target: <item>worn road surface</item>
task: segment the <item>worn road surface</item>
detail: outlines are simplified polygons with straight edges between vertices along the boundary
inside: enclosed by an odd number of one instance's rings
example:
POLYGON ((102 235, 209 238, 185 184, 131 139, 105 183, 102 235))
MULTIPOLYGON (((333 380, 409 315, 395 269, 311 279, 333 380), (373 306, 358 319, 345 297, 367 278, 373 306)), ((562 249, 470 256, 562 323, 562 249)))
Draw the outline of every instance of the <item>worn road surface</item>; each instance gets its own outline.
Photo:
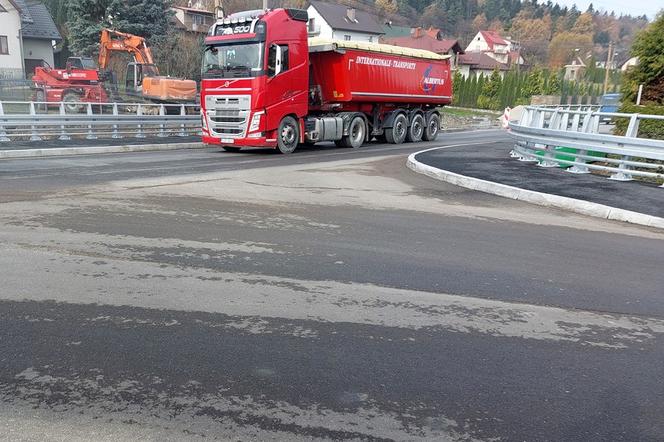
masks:
POLYGON ((664 433, 664 232, 579 216, 462 189, 415 174, 405 167, 407 153, 433 146, 463 146, 476 150, 510 142, 500 131, 483 131, 442 135, 437 142, 417 146, 368 146, 359 150, 319 147, 284 156, 260 151, 236 154, 205 150, 0 161, 0 440, 22 441, 347 440, 378 441, 662 441, 664 433))

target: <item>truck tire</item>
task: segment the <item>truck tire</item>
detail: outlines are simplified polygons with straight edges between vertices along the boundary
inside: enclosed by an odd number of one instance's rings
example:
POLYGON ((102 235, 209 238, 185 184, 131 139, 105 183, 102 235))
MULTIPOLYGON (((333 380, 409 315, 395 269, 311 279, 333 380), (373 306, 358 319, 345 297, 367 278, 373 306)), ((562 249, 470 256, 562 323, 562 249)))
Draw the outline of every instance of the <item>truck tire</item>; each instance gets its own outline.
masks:
POLYGON ((235 153, 240 151, 241 149, 240 147, 232 146, 222 146, 223 149, 228 152, 233 152, 235 153))
POLYGON ((423 134, 423 139, 426 141, 434 141, 439 133, 440 125, 440 117, 437 113, 433 113, 428 116, 426 121, 426 125, 423 134))
POLYGON ((401 113, 396 116, 393 122, 393 128, 386 128, 385 134, 387 142, 391 144, 400 144, 404 142, 406 138, 408 129, 408 122, 406 116, 401 113))
POLYGON ((279 151, 284 154, 290 154, 295 150, 299 142, 300 134, 299 126, 297 120, 290 116, 286 116, 281 120, 277 133, 277 142, 279 151))
POLYGON ((410 126, 408 130, 406 140, 409 142, 419 142, 422 140, 424 131, 425 125, 424 117, 418 113, 413 118, 410 126))
POLYGON ((348 129, 348 134, 343 137, 341 141, 344 147, 353 148, 357 148, 361 147, 364 143, 366 137, 366 133, 367 129, 365 121, 361 116, 357 116, 352 119, 348 129))

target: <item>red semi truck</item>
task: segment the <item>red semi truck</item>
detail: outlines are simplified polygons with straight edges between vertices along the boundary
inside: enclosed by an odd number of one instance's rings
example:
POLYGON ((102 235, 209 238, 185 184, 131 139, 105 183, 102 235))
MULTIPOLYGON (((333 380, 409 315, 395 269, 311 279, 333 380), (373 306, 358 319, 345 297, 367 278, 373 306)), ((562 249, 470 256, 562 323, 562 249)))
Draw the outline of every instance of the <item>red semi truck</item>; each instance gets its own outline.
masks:
POLYGON ((203 138, 204 143, 220 145, 230 152, 249 146, 278 148, 282 153, 292 153, 300 142, 310 144, 322 141, 333 141, 339 145, 356 148, 375 137, 393 144, 436 139, 440 126, 439 107, 450 103, 452 94, 449 57, 430 52, 386 45, 348 41, 328 41, 307 38, 307 11, 292 9, 276 9, 245 12, 231 15, 212 26, 207 37, 202 69, 201 102, 203 138))

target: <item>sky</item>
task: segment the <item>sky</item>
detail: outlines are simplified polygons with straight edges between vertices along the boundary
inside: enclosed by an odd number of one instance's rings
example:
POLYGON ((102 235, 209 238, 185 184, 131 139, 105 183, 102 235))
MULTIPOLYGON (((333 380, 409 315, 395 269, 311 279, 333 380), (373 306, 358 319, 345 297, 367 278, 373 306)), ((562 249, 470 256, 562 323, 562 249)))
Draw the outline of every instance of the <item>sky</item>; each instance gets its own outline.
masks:
POLYGON ((664 9, 664 0, 576 0, 552 0, 556 3, 569 6, 576 4, 579 10, 585 11, 591 2, 595 9, 599 10, 603 9, 609 11, 615 11, 618 16, 621 13, 625 15, 630 15, 634 16, 647 15, 650 20, 654 18, 658 11, 664 9))

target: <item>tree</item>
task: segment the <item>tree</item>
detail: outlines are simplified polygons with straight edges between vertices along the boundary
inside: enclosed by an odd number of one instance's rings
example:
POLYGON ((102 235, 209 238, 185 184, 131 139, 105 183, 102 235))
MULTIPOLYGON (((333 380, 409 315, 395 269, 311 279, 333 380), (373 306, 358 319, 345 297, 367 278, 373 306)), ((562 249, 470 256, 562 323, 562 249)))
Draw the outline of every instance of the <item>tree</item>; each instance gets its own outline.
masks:
POLYGON ((623 103, 634 103, 639 85, 644 85, 642 102, 660 105, 664 105, 664 13, 660 13, 656 20, 651 23, 647 28, 636 36, 631 53, 632 57, 638 57, 639 63, 628 71, 624 77, 621 90, 623 95, 623 103))
POLYGON ((497 67, 492 73, 488 81, 484 83, 481 90, 481 94, 478 98, 477 102, 477 106, 484 109, 498 110, 500 106, 500 102, 499 98, 502 84, 502 78, 497 67))
POLYGON ((485 14, 483 13, 478 15, 473 19, 472 23, 472 27, 476 32, 482 30, 486 30, 488 25, 488 22, 485 14))
POLYGON ((98 52, 100 33, 103 28, 109 26, 108 15, 107 10, 111 0, 69 0, 67 28, 69 32, 70 47, 73 53, 81 55, 92 55, 98 52))
POLYGON ((571 32, 564 32, 554 36, 549 45, 549 66, 554 69, 559 68, 570 62, 576 53, 582 56, 591 51, 593 46, 591 35, 576 34, 571 32))
POLYGON ((397 12, 399 8, 396 0, 375 0, 375 5, 378 9, 384 13, 393 14, 397 12))
POLYGON ((579 16, 571 30, 573 33, 592 36, 594 32, 594 28, 593 17, 591 13, 584 13, 579 16))
POLYGON ((147 39, 149 44, 153 44, 166 36, 173 13, 170 9, 171 0, 111 0, 108 9, 108 13, 111 18, 111 22, 114 29, 120 31, 138 35, 147 39))

